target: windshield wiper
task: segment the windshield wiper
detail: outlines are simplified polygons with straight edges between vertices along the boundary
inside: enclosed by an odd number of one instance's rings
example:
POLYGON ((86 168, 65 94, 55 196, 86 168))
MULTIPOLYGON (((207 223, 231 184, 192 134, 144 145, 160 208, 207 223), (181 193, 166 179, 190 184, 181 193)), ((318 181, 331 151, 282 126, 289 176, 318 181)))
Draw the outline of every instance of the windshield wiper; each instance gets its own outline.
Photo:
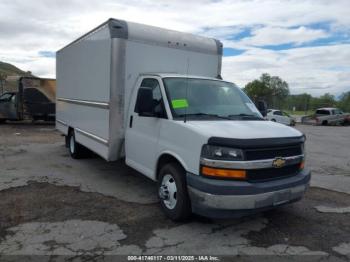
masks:
POLYGON ((246 114, 242 113, 240 114, 236 114, 228 115, 228 117, 237 117, 245 119, 254 120, 263 120, 262 118, 257 116, 258 115, 250 114, 246 114))
POLYGON ((227 120, 233 120, 229 118, 231 117, 221 116, 216 114, 200 113, 190 113, 188 114, 181 114, 177 116, 181 117, 196 116, 205 116, 214 117, 227 120))

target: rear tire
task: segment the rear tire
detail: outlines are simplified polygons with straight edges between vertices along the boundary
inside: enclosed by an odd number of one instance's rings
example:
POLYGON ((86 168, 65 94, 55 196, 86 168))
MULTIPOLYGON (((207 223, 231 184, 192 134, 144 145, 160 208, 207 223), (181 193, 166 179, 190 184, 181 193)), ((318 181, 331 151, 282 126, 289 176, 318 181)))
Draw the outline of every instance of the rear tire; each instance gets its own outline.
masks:
POLYGON ((186 180, 186 175, 184 169, 178 164, 174 163, 170 163, 163 166, 160 170, 158 180, 158 186, 160 202, 163 211, 167 217, 174 221, 184 221, 188 219, 191 215, 191 205, 190 200, 187 189, 186 180))
POLYGON ((324 120, 322 123, 323 126, 327 126, 328 125, 328 121, 324 120))
POLYGON ((75 138, 75 134, 74 130, 71 130, 68 135, 67 140, 67 144, 71 157, 75 159, 80 159, 84 157, 86 153, 86 149, 83 146, 76 142, 75 138))
POLYGON ((4 124, 6 121, 6 119, 0 119, 0 124, 4 124))
POLYGON ((273 122, 276 122, 276 120, 274 119, 270 120, 273 122))

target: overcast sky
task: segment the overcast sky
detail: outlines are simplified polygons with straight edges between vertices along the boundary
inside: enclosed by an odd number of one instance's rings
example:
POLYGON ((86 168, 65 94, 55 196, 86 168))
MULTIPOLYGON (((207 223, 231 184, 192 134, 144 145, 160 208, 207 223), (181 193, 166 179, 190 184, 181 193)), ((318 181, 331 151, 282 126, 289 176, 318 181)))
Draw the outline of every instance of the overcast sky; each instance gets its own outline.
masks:
POLYGON ((279 76, 288 81, 292 94, 307 92, 317 96, 327 92, 337 95, 345 91, 350 91, 350 0, 280 0, 252 1, 248 0, 214 1, 168 0, 159 1, 115 0, 59 0, 55 1, 45 0, 0 0, 0 61, 10 62, 22 69, 32 71, 35 75, 45 77, 55 77, 55 51, 111 17, 218 38, 224 43, 223 77, 243 87, 248 82, 258 77, 264 72, 279 76))

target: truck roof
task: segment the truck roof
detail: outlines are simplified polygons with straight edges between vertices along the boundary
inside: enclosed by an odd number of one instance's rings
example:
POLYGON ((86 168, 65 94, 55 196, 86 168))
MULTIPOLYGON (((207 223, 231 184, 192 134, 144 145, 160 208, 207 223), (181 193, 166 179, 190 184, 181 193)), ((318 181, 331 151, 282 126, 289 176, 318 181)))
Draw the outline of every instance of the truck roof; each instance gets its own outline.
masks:
POLYGON ((120 38, 143 43, 152 43, 156 45, 169 47, 177 49, 181 49, 205 53, 219 54, 222 55, 223 51, 223 44, 217 39, 200 36, 188 33, 181 32, 148 25, 111 18, 105 22, 88 32, 69 44, 56 52, 58 52, 86 38, 87 38, 105 28, 108 28, 109 32, 110 38, 120 38))
POLYGON ((316 110, 334 110, 338 108, 330 107, 326 107, 324 108, 319 108, 316 110))
POLYGON ((175 73, 144 73, 140 75, 150 75, 157 76, 163 78, 171 78, 169 77, 178 78, 187 78, 204 79, 213 80, 227 82, 217 78, 211 77, 202 76, 194 75, 179 74, 175 73))

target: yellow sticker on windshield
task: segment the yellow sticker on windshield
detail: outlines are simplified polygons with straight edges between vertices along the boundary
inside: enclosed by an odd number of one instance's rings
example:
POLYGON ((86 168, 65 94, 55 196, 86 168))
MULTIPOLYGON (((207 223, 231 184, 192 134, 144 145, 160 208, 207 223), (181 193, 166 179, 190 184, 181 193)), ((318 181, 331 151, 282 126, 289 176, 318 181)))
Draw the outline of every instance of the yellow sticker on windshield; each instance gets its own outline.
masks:
POLYGON ((188 107, 188 103, 187 99, 175 99, 177 100, 172 100, 172 107, 175 109, 187 108, 188 107))

